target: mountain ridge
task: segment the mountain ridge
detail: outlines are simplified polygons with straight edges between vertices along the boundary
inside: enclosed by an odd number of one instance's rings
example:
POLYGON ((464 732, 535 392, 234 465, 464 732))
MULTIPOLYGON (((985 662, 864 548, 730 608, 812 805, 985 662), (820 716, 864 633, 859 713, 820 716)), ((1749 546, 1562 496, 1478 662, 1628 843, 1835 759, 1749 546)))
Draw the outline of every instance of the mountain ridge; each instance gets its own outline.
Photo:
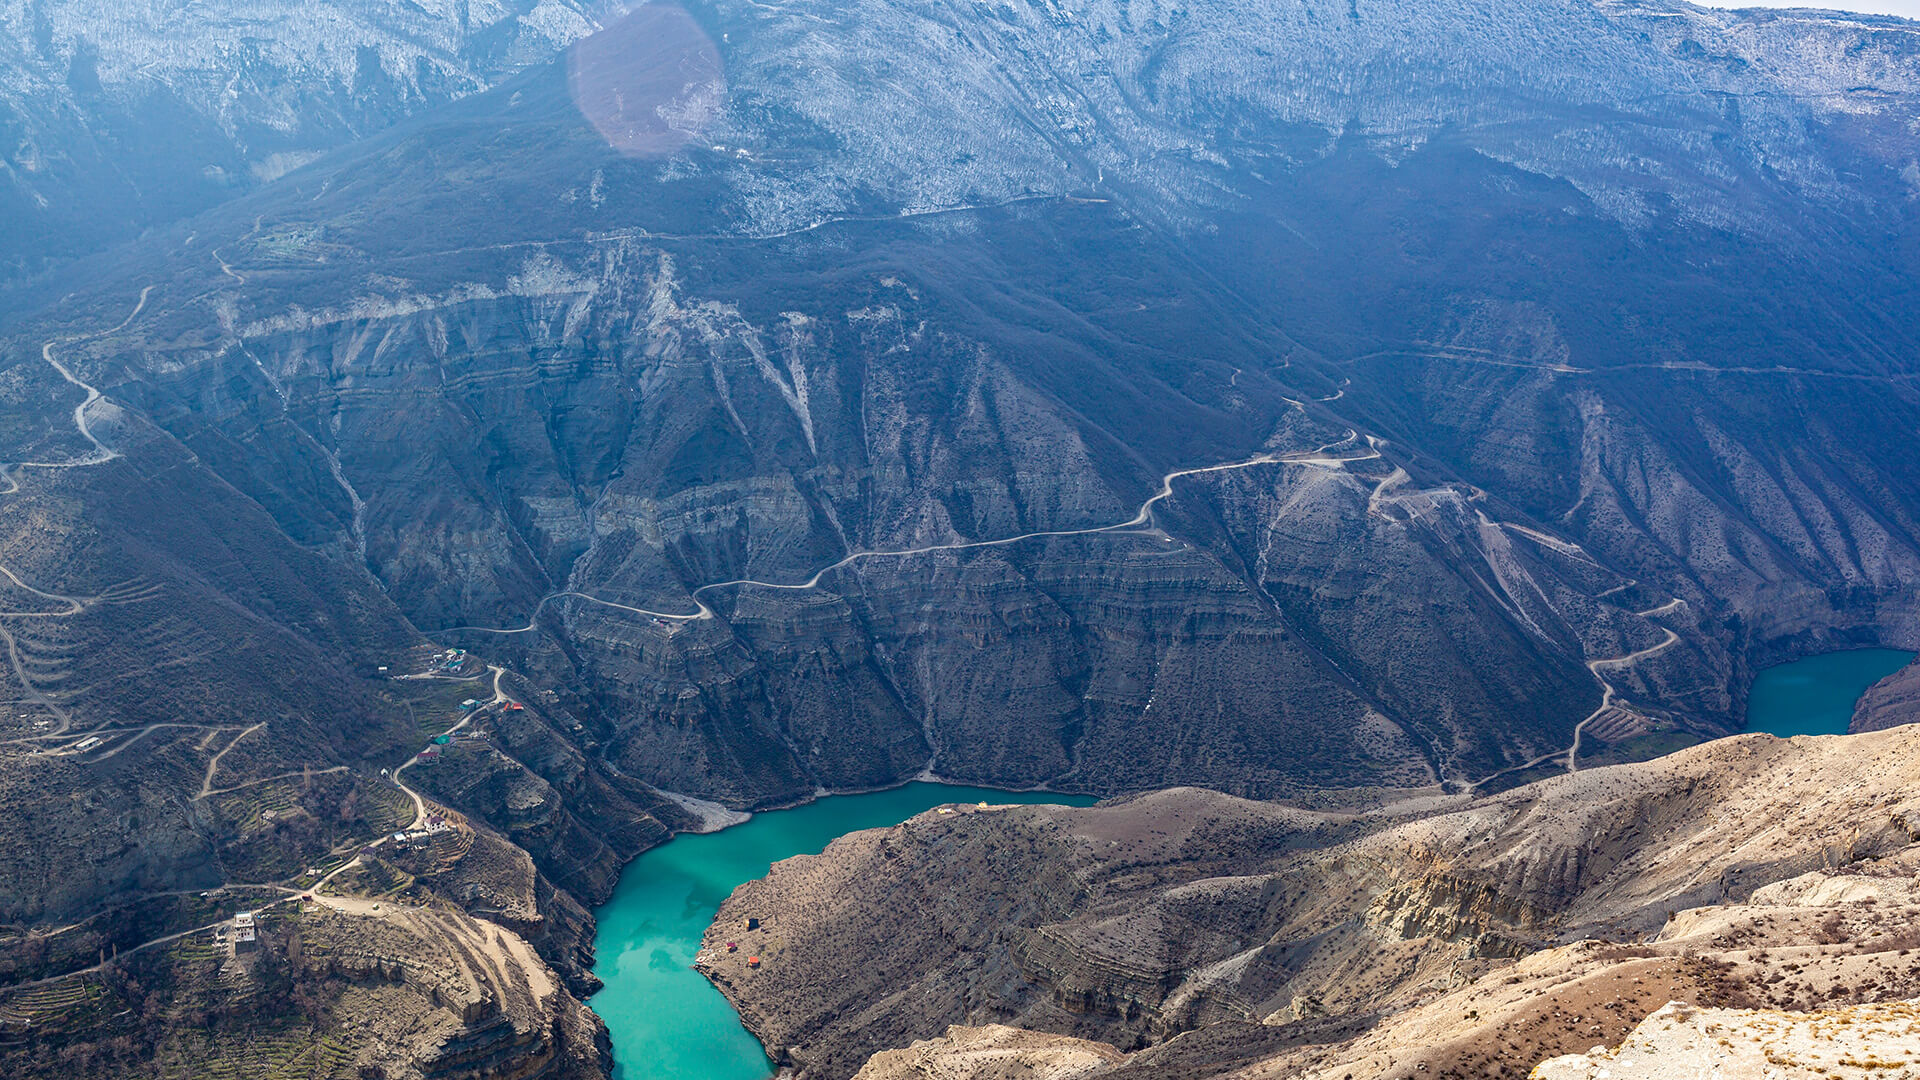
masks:
MULTIPOLYGON (((0 626, 0 794, 24 838, 0 890, 0 963, 74 1048, 127 1033, 71 1012, 68 995, 146 1007, 94 953, 212 924, 199 891, 307 889, 446 911, 463 942, 499 919, 572 997, 590 989, 590 915, 633 853, 696 821, 667 791, 747 810, 927 776, 1118 795, 1192 785, 1313 808, 1232 813, 1337 823, 1410 800, 1508 799, 1503 787, 1645 757, 1737 730, 1754 668, 1843 644, 1920 645, 1916 355, 1911 25, 1891 20, 1520 0, 1481 9, 1419 4, 1398 24, 1364 4, 745 5, 724 1, 642 11, 540 63, 469 42, 458 101, 406 93, 319 158, 100 254, 78 243, 8 291, 0 365, 0 626), (490 668, 505 669, 496 699, 456 738, 461 702, 490 668), (392 840, 430 810, 446 820, 417 850, 392 840)), ((275 925, 261 986, 362 1007, 386 993, 446 1040, 484 1039, 520 1065, 549 1050, 524 1031, 563 1021, 567 1060, 591 1074, 607 1057, 566 999, 508 993, 471 1015, 356 982, 390 963, 296 976, 284 950, 334 940, 275 925)), ((1471 891, 1449 920, 1509 919, 1497 889, 1436 876, 1394 901, 1408 926, 1471 891)), ((186 936, 138 955, 195 1010, 215 977, 186 936)), ((1197 983, 1169 1024, 1231 1008, 1197 983)), ((1069 956, 1076 942, 1035 935, 1027 957, 1069 956)), ((386 1063, 443 1060, 425 1043, 386 1063)), ((326 97, 326 77, 278 88, 326 97)))
POLYGON ((780 1061, 804 1077, 891 1076, 888 1049, 930 1039, 906 1068, 964 1067, 971 1037, 947 1025, 1009 1025, 1027 1030, 1027 1046, 1078 1054, 1085 1038, 1128 1053, 1074 1066, 1087 1076, 1184 1067, 1177 1075, 1293 1076, 1524 1075, 1539 1059, 1615 1042, 1666 1001, 1803 1008, 1917 996, 1920 969, 1895 961, 1885 983, 1837 969, 1886 965, 1911 941, 1837 929, 1851 919, 1892 931, 1908 911, 1915 819, 1901 779, 1916 730, 1906 727, 1864 736, 1726 738, 1653 761, 1583 771, 1489 797, 1409 804, 1360 815, 1315 813, 1181 788, 1085 808, 940 808, 893 828, 843 836, 820 855, 792 857, 733 893, 710 926, 698 963, 780 1061), (1589 1028, 1548 1019, 1536 997, 1582 998, 1591 1012, 1596 983, 1615 999, 1589 1028))

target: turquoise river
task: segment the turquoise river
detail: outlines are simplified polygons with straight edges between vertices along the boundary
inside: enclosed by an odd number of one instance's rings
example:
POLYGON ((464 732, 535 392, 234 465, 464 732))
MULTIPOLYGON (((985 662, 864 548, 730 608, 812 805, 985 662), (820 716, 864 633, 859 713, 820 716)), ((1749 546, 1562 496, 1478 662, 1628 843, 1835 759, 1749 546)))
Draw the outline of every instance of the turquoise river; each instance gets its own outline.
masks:
POLYGON ((1047 793, 1013 793, 965 786, 916 783, 879 792, 826 797, 797 808, 757 814, 748 822, 710 834, 684 834, 640 855, 625 870, 612 898, 597 910, 596 973, 606 985, 589 1003, 609 1026, 616 1059, 615 1080, 765 1080, 774 1072, 757 1040, 744 1029, 728 1002, 691 966, 704 931, 722 901, 737 885, 765 875, 773 862, 795 855, 816 853, 845 832, 894 825, 930 808, 949 803, 1066 803, 1089 806, 1094 799, 1047 793))
MULTIPOLYGON (((608 1024, 616 1053, 616 1080, 766 1080, 773 1071, 759 1043, 741 1024, 726 1000, 691 967, 703 932, 723 899, 739 884, 764 875, 775 861, 799 854, 815 853, 846 832, 895 824, 934 806, 958 802, 1091 804, 1092 799, 1043 793, 1012 793, 971 787, 916 783, 880 792, 826 797, 798 808, 757 814, 749 822, 714 833, 682 835, 641 855, 627 867, 610 901, 598 909, 597 974, 606 984, 590 1003, 608 1024)), ((1757 675, 1750 694, 1747 729, 1780 735, 1845 733, 1857 698, 1872 684, 1912 660, 1914 653, 1887 649, 1859 649, 1830 653, 1768 668, 1757 675)))
POLYGON ((1750 690, 1746 730, 1779 736, 1845 734, 1858 699, 1872 685, 1912 661, 1915 653, 1893 649, 1863 648, 1828 653, 1770 667, 1758 673, 1750 690))

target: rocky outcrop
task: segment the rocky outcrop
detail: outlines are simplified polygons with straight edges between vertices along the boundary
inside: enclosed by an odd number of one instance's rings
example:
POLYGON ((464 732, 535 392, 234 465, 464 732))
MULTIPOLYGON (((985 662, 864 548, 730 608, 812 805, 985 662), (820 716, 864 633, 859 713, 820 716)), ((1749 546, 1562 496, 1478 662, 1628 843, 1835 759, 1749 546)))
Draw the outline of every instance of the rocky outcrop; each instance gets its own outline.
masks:
POLYGON ((859 1072, 855 1080, 913 1080, 932 1075, 955 1080, 1078 1080, 1102 1073, 1123 1060, 1123 1056, 1106 1044, 1060 1038, 1003 1026, 971 1028, 955 1026, 938 1039, 917 1043, 908 1049, 878 1053, 859 1072))
POLYGON ((542 704, 523 682, 517 688, 535 703, 489 715, 482 737, 462 740, 445 748, 441 768, 423 770, 418 782, 433 798, 486 822, 531 854, 542 874, 591 905, 603 902, 611 893, 622 867, 636 854, 697 823, 693 816, 654 790, 618 774, 580 749, 580 723, 558 706, 542 704))
POLYGON ((204 930, 122 958, 104 970, 45 986, 0 990, 0 1023, 14 1038, 0 1040, 0 1059, 14 1076, 149 1076, 173 1062, 188 1062, 196 1072, 253 1071, 317 1062, 335 1074, 384 1076, 396 1080, 585 1080, 609 1074, 604 1029, 522 939, 498 926, 446 909, 334 897, 311 905, 283 902, 258 911, 256 939, 204 930))
POLYGON ((1805 1013, 1765 1010, 1697 1009, 1675 1002, 1653 1013, 1616 1048, 1552 1058, 1533 1069, 1531 1080, 1586 1080, 1628 1074, 1650 1080, 1687 1080, 1710 1073, 1733 1080, 1827 1080, 1832 1077, 1874 1076, 1911 1066, 1920 1055, 1920 1003, 1890 1002, 1805 1013))
MULTIPOLYGON (((1289 1077, 1310 1080, 1467 1080, 1534 1075, 1589 1077, 1604 1069, 1611 1075, 1698 1076, 1719 1068, 1730 1077, 1757 1055, 1768 1068, 1823 1068, 1813 1075, 1871 1076, 1902 1066, 1910 1055, 1879 1053, 1903 1045, 1906 1012, 1920 982, 1912 957, 1912 852, 1900 858, 1856 865, 1847 872, 1815 872, 1762 891, 1750 901, 1681 912, 1661 934, 1641 943, 1586 942, 1541 950, 1470 981, 1455 971, 1430 986, 1422 1004, 1380 1015, 1329 1017, 1310 998, 1262 1023, 1223 1021, 1183 1033, 1086 1075, 1119 1078, 1289 1077), (1859 1053, 1838 1057, 1822 1053, 1855 1022, 1870 1036, 1859 1053), (1797 1050, 1766 1062, 1766 1047, 1797 1050), (1705 1046, 1688 1043, 1703 1030, 1710 1036, 1705 1046), (1815 1042, 1799 1042, 1810 1026, 1819 1034, 1815 1042)), ((874 1056, 874 1062, 908 1059, 930 1072, 971 1062, 966 1042, 949 1037, 874 1056)), ((1022 1030, 1021 1048, 1038 1059, 1049 1048, 1070 1054, 1086 1044, 1066 1036, 1022 1030)))
POLYGON ((1881 680, 1865 692, 1856 705, 1848 730, 1855 733, 1880 730, 1920 721, 1920 661, 1916 661, 1881 680))
MULTIPOLYGON (((771 1049, 807 1077, 851 1076, 873 1052, 936 1036, 950 1024, 999 1023, 1109 1043, 1148 1063, 1179 1054, 1276 1057, 1290 1038, 1289 1060, 1376 1061, 1377 1070, 1412 1066, 1413 1016, 1426 1007, 1441 1025, 1460 1020, 1432 1002, 1466 984, 1501 988, 1504 971, 1543 981, 1575 957, 1608 986, 1668 977, 1699 994, 1823 1000, 1864 988, 1838 972, 1782 986, 1765 957, 1734 956, 1750 937, 1763 952, 1817 932, 1834 945, 1828 963, 1848 965, 1846 943, 1898 925, 1905 907, 1903 868, 1915 858, 1911 766, 1920 736, 1907 728, 1866 736, 1810 738, 1732 737, 1643 764, 1593 769, 1479 800, 1354 815, 1304 812, 1187 788, 1081 810, 1055 807, 940 808, 893 829, 844 836, 821 855, 790 859, 735 892, 719 912, 698 962, 771 1049), (1636 945, 1584 945, 1562 953, 1557 944, 1589 938, 1636 945), (1622 975, 1630 959, 1649 969, 1622 975)), ((1529 1019, 1527 1039, 1461 1034, 1459 1044, 1504 1047, 1458 1068, 1520 1058, 1541 1038, 1529 1019)), ((1613 1039, 1666 999, 1650 989, 1607 1011, 1613 1039)), ((1501 1010, 1520 1008, 1526 992, 1500 990, 1501 1010)))

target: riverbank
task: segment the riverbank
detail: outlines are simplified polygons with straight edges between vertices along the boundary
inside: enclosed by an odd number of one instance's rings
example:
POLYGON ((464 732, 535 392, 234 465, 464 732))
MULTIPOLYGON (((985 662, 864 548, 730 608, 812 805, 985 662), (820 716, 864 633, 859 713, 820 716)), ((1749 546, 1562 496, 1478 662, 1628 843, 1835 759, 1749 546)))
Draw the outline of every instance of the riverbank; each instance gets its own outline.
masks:
POLYGON ((936 806, 959 803, 1065 803, 1090 806, 1096 798, 1041 791, 1013 792, 978 786, 910 781, 874 792, 818 796, 792 809, 757 811, 740 823, 707 832, 684 832, 636 857, 625 869, 611 899, 594 911, 598 924, 594 973, 605 987, 588 1002, 607 1024, 613 1042, 616 1080, 766 1080, 775 1073, 758 1041, 743 1027, 729 1003, 692 967, 702 937, 722 901, 740 884, 766 875, 774 863, 791 856, 817 853, 844 833, 893 825, 936 806))

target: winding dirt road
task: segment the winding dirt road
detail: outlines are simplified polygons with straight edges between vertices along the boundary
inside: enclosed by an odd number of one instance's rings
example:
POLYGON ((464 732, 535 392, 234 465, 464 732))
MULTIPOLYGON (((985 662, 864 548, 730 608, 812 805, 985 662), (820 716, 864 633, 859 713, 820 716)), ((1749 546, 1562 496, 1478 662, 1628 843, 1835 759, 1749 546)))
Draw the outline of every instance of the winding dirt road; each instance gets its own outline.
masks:
MULTIPOLYGON (((80 468, 105 464, 122 456, 92 433, 88 420, 88 409, 103 396, 97 388, 78 377, 54 355, 55 347, 105 337, 129 326, 142 312, 155 285, 144 286, 132 311, 117 326, 97 332, 44 342, 41 352, 42 359, 70 384, 82 390, 86 396, 71 412, 77 430, 95 449, 87 458, 53 462, 25 461, 0 464, 0 476, 8 485, 0 495, 16 494, 21 488, 14 472, 21 468, 80 468)), ((118 602, 108 599, 113 591, 90 597, 70 596, 35 587, 6 565, 0 563, 0 573, 18 589, 67 607, 62 611, 0 611, 0 618, 52 618, 76 615, 97 602, 118 602)), ((59 735, 72 728, 68 712, 35 685, 25 666, 17 640, 11 631, 0 625, 0 640, 4 640, 10 665, 27 701, 44 708, 60 721, 59 735)))
POLYGON ((42 357, 65 381, 82 390, 86 396, 73 410, 74 421, 79 431, 94 447, 94 454, 85 459, 59 462, 18 462, 15 467, 63 468, 82 467, 104 464, 120 457, 119 452, 107 446, 91 432, 86 413, 103 396, 97 388, 78 377, 54 355, 55 345, 66 345, 100 338, 116 333, 132 323, 142 312, 155 285, 146 285, 141 291, 134 309, 115 327, 90 334, 47 342, 42 346, 42 357))
POLYGON ((542 596, 525 626, 509 628, 458 626, 442 628, 431 633, 475 632, 497 634, 522 634, 535 630, 540 611, 550 602, 564 598, 575 598, 606 607, 667 622, 685 623, 713 619, 714 612, 700 597, 709 592, 736 586, 788 591, 814 590, 828 574, 863 560, 885 558, 903 558, 944 551, 956 551, 1004 546, 1035 539, 1098 535, 1147 527, 1151 524, 1155 505, 1171 497, 1175 481, 1184 477, 1240 470, 1268 464, 1334 467, 1382 457, 1371 436, 1366 450, 1348 455, 1329 454, 1325 451, 1355 438, 1351 430, 1346 440, 1309 451, 1284 454, 1263 453, 1241 461, 1177 470, 1164 475, 1159 490, 1143 502, 1134 517, 1120 523, 1075 529, 1035 531, 997 539, 932 544, 903 549, 857 551, 819 569, 801 583, 780 583, 748 578, 732 579, 698 586, 688 594, 697 609, 691 613, 658 611, 614 602, 569 589, 542 596))
MULTIPOLYGON (((490 665, 488 669, 492 676, 492 699, 483 706, 466 713, 457 722, 440 734, 449 736, 464 728, 487 708, 505 703, 510 700, 501 688, 501 680, 504 674, 503 667, 490 665)), ((409 796, 415 808, 415 816, 408 828, 418 828, 427 816, 426 803, 422 796, 401 779, 401 773, 420 760, 417 753, 393 770, 390 777, 394 784, 409 796)), ((384 836, 368 846, 378 846, 388 838, 384 836)))
MULTIPOLYGON (((1600 704, 1574 727, 1570 745, 1566 748, 1541 755, 1527 762, 1498 771, 1467 785, 1467 791, 1472 792, 1495 779, 1533 768, 1564 756, 1568 772, 1578 772, 1577 758, 1585 728, 1612 707, 1617 696, 1616 688, 1601 672, 1603 668, 1616 670, 1631 666, 1639 661, 1663 652, 1681 640, 1679 633, 1663 625, 1664 639, 1657 644, 1616 657, 1588 660, 1585 665, 1602 687, 1603 695, 1600 704)), ((1669 613, 1684 605, 1684 601, 1676 598, 1655 608, 1636 614, 1642 617, 1669 613)))

